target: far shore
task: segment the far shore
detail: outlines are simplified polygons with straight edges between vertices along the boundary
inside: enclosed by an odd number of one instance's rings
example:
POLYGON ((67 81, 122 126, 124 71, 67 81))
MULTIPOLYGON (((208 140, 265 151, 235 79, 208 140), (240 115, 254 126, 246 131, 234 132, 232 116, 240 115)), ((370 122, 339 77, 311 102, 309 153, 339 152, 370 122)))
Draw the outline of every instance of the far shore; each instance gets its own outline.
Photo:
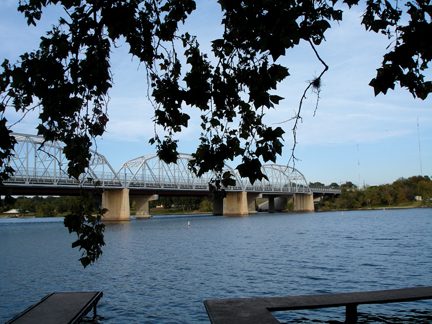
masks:
MULTIPOLYGON (((314 211, 316 212, 349 211, 358 210, 356 211, 367 210, 375 210, 398 209, 402 209, 425 208, 432 208, 432 205, 425 205, 420 202, 415 202, 417 203, 404 206, 388 206, 366 207, 354 209, 334 209, 328 210, 318 209, 314 211)), ((181 209, 171 209, 153 208, 149 211, 151 215, 170 215, 207 214, 211 216, 212 212, 195 210, 189 211, 184 211, 181 209)), ((31 213, 31 215, 7 214, 1 212, 0 218, 44 218, 44 216, 37 215, 36 213, 31 213)), ((275 212, 289 213, 295 211, 286 210, 277 211, 275 212)), ((64 217, 65 214, 54 216, 55 217, 64 217)), ((135 216, 135 212, 131 212, 131 216, 135 216)), ((265 211, 258 211, 261 212, 267 212, 265 211)))

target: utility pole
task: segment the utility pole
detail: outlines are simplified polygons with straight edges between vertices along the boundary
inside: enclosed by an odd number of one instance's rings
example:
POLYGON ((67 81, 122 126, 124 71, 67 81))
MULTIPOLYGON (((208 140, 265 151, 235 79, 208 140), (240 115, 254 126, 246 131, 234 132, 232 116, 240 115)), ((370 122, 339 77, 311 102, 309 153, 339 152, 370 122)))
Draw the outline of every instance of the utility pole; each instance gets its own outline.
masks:
POLYGON ((361 183, 360 172, 360 168, 359 153, 359 144, 357 144, 358 161, 358 168, 359 176, 358 189, 360 189, 361 183))
POLYGON ((423 176, 422 171, 422 167, 421 152, 420 140, 419 129, 419 123, 418 118, 417 116, 417 121, 418 137, 419 152, 420 166, 420 175, 423 176))

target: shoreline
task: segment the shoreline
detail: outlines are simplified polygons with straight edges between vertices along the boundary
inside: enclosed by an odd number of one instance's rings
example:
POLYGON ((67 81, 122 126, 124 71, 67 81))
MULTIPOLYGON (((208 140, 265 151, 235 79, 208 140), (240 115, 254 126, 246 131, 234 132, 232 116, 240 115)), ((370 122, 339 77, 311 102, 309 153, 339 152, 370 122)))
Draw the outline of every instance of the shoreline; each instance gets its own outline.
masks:
POLYGON ((355 210, 359 211, 364 210, 377 210, 396 209, 408 209, 427 208, 432 208, 432 206, 427 206, 424 205, 420 206, 399 206, 379 207, 362 208, 346 209, 342 209, 322 210, 316 210, 316 212, 322 212, 341 211, 351 211, 355 210))

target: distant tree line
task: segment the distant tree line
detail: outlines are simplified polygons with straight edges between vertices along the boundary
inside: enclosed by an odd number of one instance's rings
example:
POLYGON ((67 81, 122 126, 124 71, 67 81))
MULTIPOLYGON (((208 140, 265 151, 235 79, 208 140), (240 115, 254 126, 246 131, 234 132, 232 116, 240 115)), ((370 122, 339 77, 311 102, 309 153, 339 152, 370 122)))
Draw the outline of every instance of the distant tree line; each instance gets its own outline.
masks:
MULTIPOLYGON (((378 206, 386 206, 399 205, 414 201, 417 197, 421 197, 422 201, 428 203, 432 197, 432 182, 429 176, 415 176, 407 178, 400 178, 391 184, 386 184, 375 186, 366 186, 360 189, 350 181, 340 186, 341 190, 341 194, 338 198, 326 197, 317 208, 322 210, 343 209, 347 209, 370 208, 378 206)), ((333 186, 339 187, 337 184, 333 183, 333 186)))
POLYGON ((160 196, 158 200, 150 201, 150 208, 154 208, 162 206, 165 210, 169 210, 173 208, 182 209, 183 212, 190 211, 194 211, 198 210, 204 212, 209 212, 213 211, 213 202, 208 197, 202 196, 197 197, 191 196, 160 196))
MULTIPOLYGON (((63 216, 71 212, 77 206, 79 206, 83 197, 75 196, 54 197, 50 196, 45 197, 39 196, 33 197, 17 197, 14 203, 3 204, 4 207, 0 207, 0 213, 12 209, 16 209, 20 215, 24 215, 29 214, 44 217, 48 217, 63 216)), ((161 206, 168 211, 173 208, 180 209, 185 212, 198 210, 204 212, 211 212, 213 209, 213 202, 207 197, 174 197, 160 196, 159 200, 151 201, 149 206, 153 208, 161 206)), ((133 214, 136 209, 136 202, 131 200, 131 213, 133 214)), ((96 201, 95 206, 101 205, 100 197, 94 197, 100 201, 96 201)))
POLYGON ((55 197, 49 196, 45 197, 39 196, 35 196, 31 198, 29 197, 17 197, 14 203, 4 204, 4 207, 0 207, 0 213, 12 209, 16 209, 20 215, 30 214, 34 214, 38 216, 47 217, 63 216, 71 212, 76 206, 80 206, 81 202, 83 198, 79 196, 69 196, 55 197))

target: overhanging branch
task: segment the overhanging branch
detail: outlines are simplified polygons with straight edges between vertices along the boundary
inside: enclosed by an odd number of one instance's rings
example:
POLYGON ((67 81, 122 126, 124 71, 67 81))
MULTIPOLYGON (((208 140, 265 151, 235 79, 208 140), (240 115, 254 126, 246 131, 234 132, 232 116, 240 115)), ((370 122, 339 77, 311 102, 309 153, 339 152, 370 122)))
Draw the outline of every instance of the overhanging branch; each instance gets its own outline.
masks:
POLYGON ((304 99, 306 99, 306 95, 308 91, 312 88, 317 94, 317 99, 316 106, 314 112, 314 117, 318 107, 319 95, 322 83, 322 77, 329 68, 329 67, 320 56, 313 43, 310 39, 308 40, 315 54, 318 59, 322 64, 324 68, 320 75, 312 80, 310 80, 301 97, 298 108, 297 112, 294 117, 291 118, 282 122, 276 123, 274 124, 280 124, 295 120, 295 122, 292 130, 294 142, 291 150, 292 152, 288 164, 288 166, 292 160, 294 166, 297 159, 294 154, 297 143, 297 132, 299 120, 303 120, 300 114, 302 108, 304 99))

